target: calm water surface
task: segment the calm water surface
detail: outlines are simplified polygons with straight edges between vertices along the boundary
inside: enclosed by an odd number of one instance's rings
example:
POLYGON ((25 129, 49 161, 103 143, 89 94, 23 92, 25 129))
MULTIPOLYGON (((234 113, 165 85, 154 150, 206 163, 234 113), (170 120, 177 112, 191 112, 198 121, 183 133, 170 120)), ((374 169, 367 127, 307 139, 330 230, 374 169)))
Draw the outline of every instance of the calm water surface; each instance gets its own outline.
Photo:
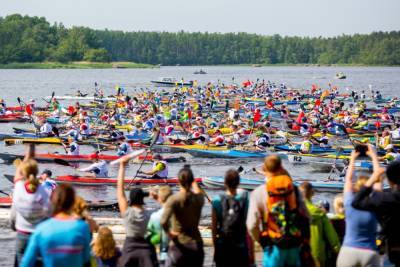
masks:
MULTIPOLYGON (((153 69, 127 69, 75 70, 0 70, 0 98, 4 98, 9 104, 17 104, 16 97, 20 96, 24 100, 35 98, 38 105, 44 104, 42 97, 49 95, 55 90, 56 95, 73 94, 78 88, 83 92, 91 90, 95 81, 105 90, 106 94, 113 94, 116 85, 122 86, 129 92, 133 92, 141 88, 152 87, 149 81, 164 77, 174 77, 178 79, 193 80, 198 80, 200 84, 219 81, 230 84, 233 76, 238 83, 246 79, 254 80, 258 78, 285 84, 290 87, 299 88, 310 88, 312 84, 317 84, 323 87, 327 87, 329 83, 336 85, 344 92, 348 90, 368 90, 370 84, 373 89, 382 91, 384 95, 398 95, 400 91, 400 68, 390 67, 273 67, 213 67, 206 66, 204 67, 164 67, 153 69), (335 74, 341 71, 347 75, 347 80, 338 80, 334 79, 335 74), (207 75, 196 75, 192 73, 200 68, 207 71, 207 75)), ((241 165, 246 169, 260 164, 262 160, 195 159, 183 153, 189 161, 197 177, 219 175, 223 175, 228 168, 236 168, 241 165)), ((78 193, 86 199, 115 200, 115 189, 111 187, 77 187, 78 193)), ((3 228, 0 232, 0 244, 4 244, 0 250, 0 265, 11 265, 11 257, 7 256, 13 253, 13 244, 12 233, 3 228)), ((305 166, 298 166, 294 167, 285 162, 287 169, 298 177, 319 179, 325 178, 328 174, 315 173, 305 166)), ((48 168, 54 171, 54 175, 78 174, 74 169, 50 164, 41 164, 41 169, 48 168)), ((38 146, 38 152, 64 152, 57 146, 38 146)), ((13 153, 22 152, 23 147, 5 147, 1 142, 0 151, 13 153)), ((0 164, 0 174, 11 174, 15 171, 12 165, 0 164)), ((0 190, 11 191, 12 185, 0 175, 0 190)), ((203 225, 210 222, 210 209, 208 205, 203 211, 203 225)), ((170 175, 175 175, 183 164, 170 164, 170 175)), ((0 132, 10 132, 13 124, 1 124, 0 132)), ((332 199, 333 194, 318 194, 317 199, 332 199)), ((131 165, 128 171, 128 175, 135 175, 137 165, 131 165)), ((249 173, 245 177, 257 179, 262 177, 249 173)), ((111 168, 111 176, 116 176, 117 168, 111 168)), ((152 209, 156 207, 155 203, 150 201, 148 206, 152 209)), ((115 213, 105 213, 109 216, 119 216, 115 213)), ((220 192, 208 191, 211 196, 220 192)), ((86 148, 86 152, 90 152, 90 148, 86 148)), ((151 167, 147 164, 144 169, 151 167)))

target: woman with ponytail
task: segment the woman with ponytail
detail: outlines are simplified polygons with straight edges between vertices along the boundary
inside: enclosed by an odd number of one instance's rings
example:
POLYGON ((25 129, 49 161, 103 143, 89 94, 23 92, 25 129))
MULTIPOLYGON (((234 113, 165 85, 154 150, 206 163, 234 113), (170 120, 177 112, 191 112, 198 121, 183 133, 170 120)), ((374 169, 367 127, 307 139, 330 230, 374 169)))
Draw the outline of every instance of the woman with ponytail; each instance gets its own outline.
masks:
POLYGON ((198 267, 203 266, 204 257, 203 242, 198 227, 202 208, 204 204, 204 195, 201 189, 196 182, 192 171, 188 165, 187 165, 179 171, 178 176, 180 188, 179 192, 170 197, 165 204, 163 215, 161 219, 161 224, 164 229, 170 236, 170 241, 166 266, 185 266, 198 267))
POLYGON ((50 202, 50 193, 39 181, 37 177, 38 173, 38 166, 36 161, 32 157, 27 157, 18 165, 16 173, 16 180, 14 189, 11 216, 11 220, 12 228, 17 231, 16 246, 16 251, 15 266, 19 266, 30 237, 37 225, 49 216, 50 202))

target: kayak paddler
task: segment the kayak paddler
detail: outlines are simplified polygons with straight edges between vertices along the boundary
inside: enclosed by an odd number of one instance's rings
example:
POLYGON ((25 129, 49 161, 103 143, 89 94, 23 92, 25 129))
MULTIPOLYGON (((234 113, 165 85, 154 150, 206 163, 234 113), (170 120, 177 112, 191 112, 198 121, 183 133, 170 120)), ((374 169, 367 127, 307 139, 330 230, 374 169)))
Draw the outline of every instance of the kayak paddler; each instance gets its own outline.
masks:
POLYGON ((80 151, 79 153, 80 148, 79 150, 79 144, 73 139, 75 138, 69 137, 68 140, 69 144, 68 149, 68 155, 75 155, 75 156, 79 155, 80 151))
POLYGON ((50 137, 54 136, 53 132, 53 128, 50 123, 45 120, 47 119, 42 118, 39 123, 40 126, 39 131, 39 135, 41 136, 50 137))
POLYGON ((89 160, 90 158, 93 162, 94 163, 85 168, 78 169, 79 171, 84 172, 88 172, 92 173, 95 177, 102 178, 108 178, 108 166, 107 162, 103 160, 99 160, 99 157, 97 153, 93 153, 93 154, 89 156, 89 160))
POLYGON ((312 143, 310 140, 310 135, 309 133, 304 136, 304 139, 300 147, 300 153, 306 154, 310 154, 312 151, 313 144, 312 143))
POLYGON ((163 160, 162 156, 159 154, 154 154, 153 159, 154 163, 151 171, 139 171, 138 173, 144 174, 150 176, 149 178, 153 178, 156 179, 161 178, 159 179, 164 179, 168 178, 168 166, 167 162, 163 160))
POLYGON ((132 151, 132 149, 129 143, 127 142, 125 137, 124 136, 120 136, 119 139, 118 144, 119 144, 117 152, 118 157, 119 156, 123 156, 131 153, 132 151))

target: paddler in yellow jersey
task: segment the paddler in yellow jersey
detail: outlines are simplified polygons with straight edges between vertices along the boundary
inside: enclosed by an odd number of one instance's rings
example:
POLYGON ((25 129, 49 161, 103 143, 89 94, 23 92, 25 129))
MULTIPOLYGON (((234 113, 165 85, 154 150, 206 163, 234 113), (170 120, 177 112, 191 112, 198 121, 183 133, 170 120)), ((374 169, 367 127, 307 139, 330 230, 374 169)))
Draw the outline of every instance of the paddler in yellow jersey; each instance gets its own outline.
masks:
POLYGON ((391 143, 391 137, 390 132, 389 132, 385 130, 382 132, 382 136, 380 138, 378 133, 375 134, 376 146, 381 149, 386 149, 391 143))
POLYGON ((312 152, 313 144, 310 139, 310 135, 309 133, 305 135, 304 138, 303 142, 301 143, 300 150, 299 152, 303 154, 310 154, 312 152))
POLYGON ((386 154, 384 156, 377 158, 381 161, 391 162, 400 159, 400 154, 395 151, 393 145, 391 144, 385 148, 386 152, 386 154))
POLYGON ((144 174, 149 176, 149 178, 160 179, 164 179, 168 178, 168 165, 166 161, 164 160, 160 154, 155 154, 153 157, 153 161, 154 161, 152 170, 148 171, 139 171, 138 173, 144 174))

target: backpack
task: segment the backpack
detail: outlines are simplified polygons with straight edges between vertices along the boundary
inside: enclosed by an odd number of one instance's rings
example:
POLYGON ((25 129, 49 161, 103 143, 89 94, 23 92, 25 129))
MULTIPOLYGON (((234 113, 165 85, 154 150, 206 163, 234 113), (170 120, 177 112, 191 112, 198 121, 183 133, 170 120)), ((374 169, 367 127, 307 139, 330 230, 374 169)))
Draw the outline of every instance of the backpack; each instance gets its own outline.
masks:
POLYGON ((267 201, 267 212, 264 219, 264 230, 261 234, 261 242, 262 246, 275 245, 282 248, 289 248, 299 246, 302 242, 301 227, 299 224, 302 220, 299 213, 295 188, 291 178, 287 175, 279 175, 270 178, 266 184, 266 189, 268 194, 267 201))
POLYGON ((246 228, 246 220, 247 206, 246 208, 247 200, 247 191, 246 195, 238 199, 231 196, 221 195, 221 207, 222 209, 221 220, 219 228, 219 235, 226 241, 238 242, 242 242, 245 240, 247 231, 246 228))

